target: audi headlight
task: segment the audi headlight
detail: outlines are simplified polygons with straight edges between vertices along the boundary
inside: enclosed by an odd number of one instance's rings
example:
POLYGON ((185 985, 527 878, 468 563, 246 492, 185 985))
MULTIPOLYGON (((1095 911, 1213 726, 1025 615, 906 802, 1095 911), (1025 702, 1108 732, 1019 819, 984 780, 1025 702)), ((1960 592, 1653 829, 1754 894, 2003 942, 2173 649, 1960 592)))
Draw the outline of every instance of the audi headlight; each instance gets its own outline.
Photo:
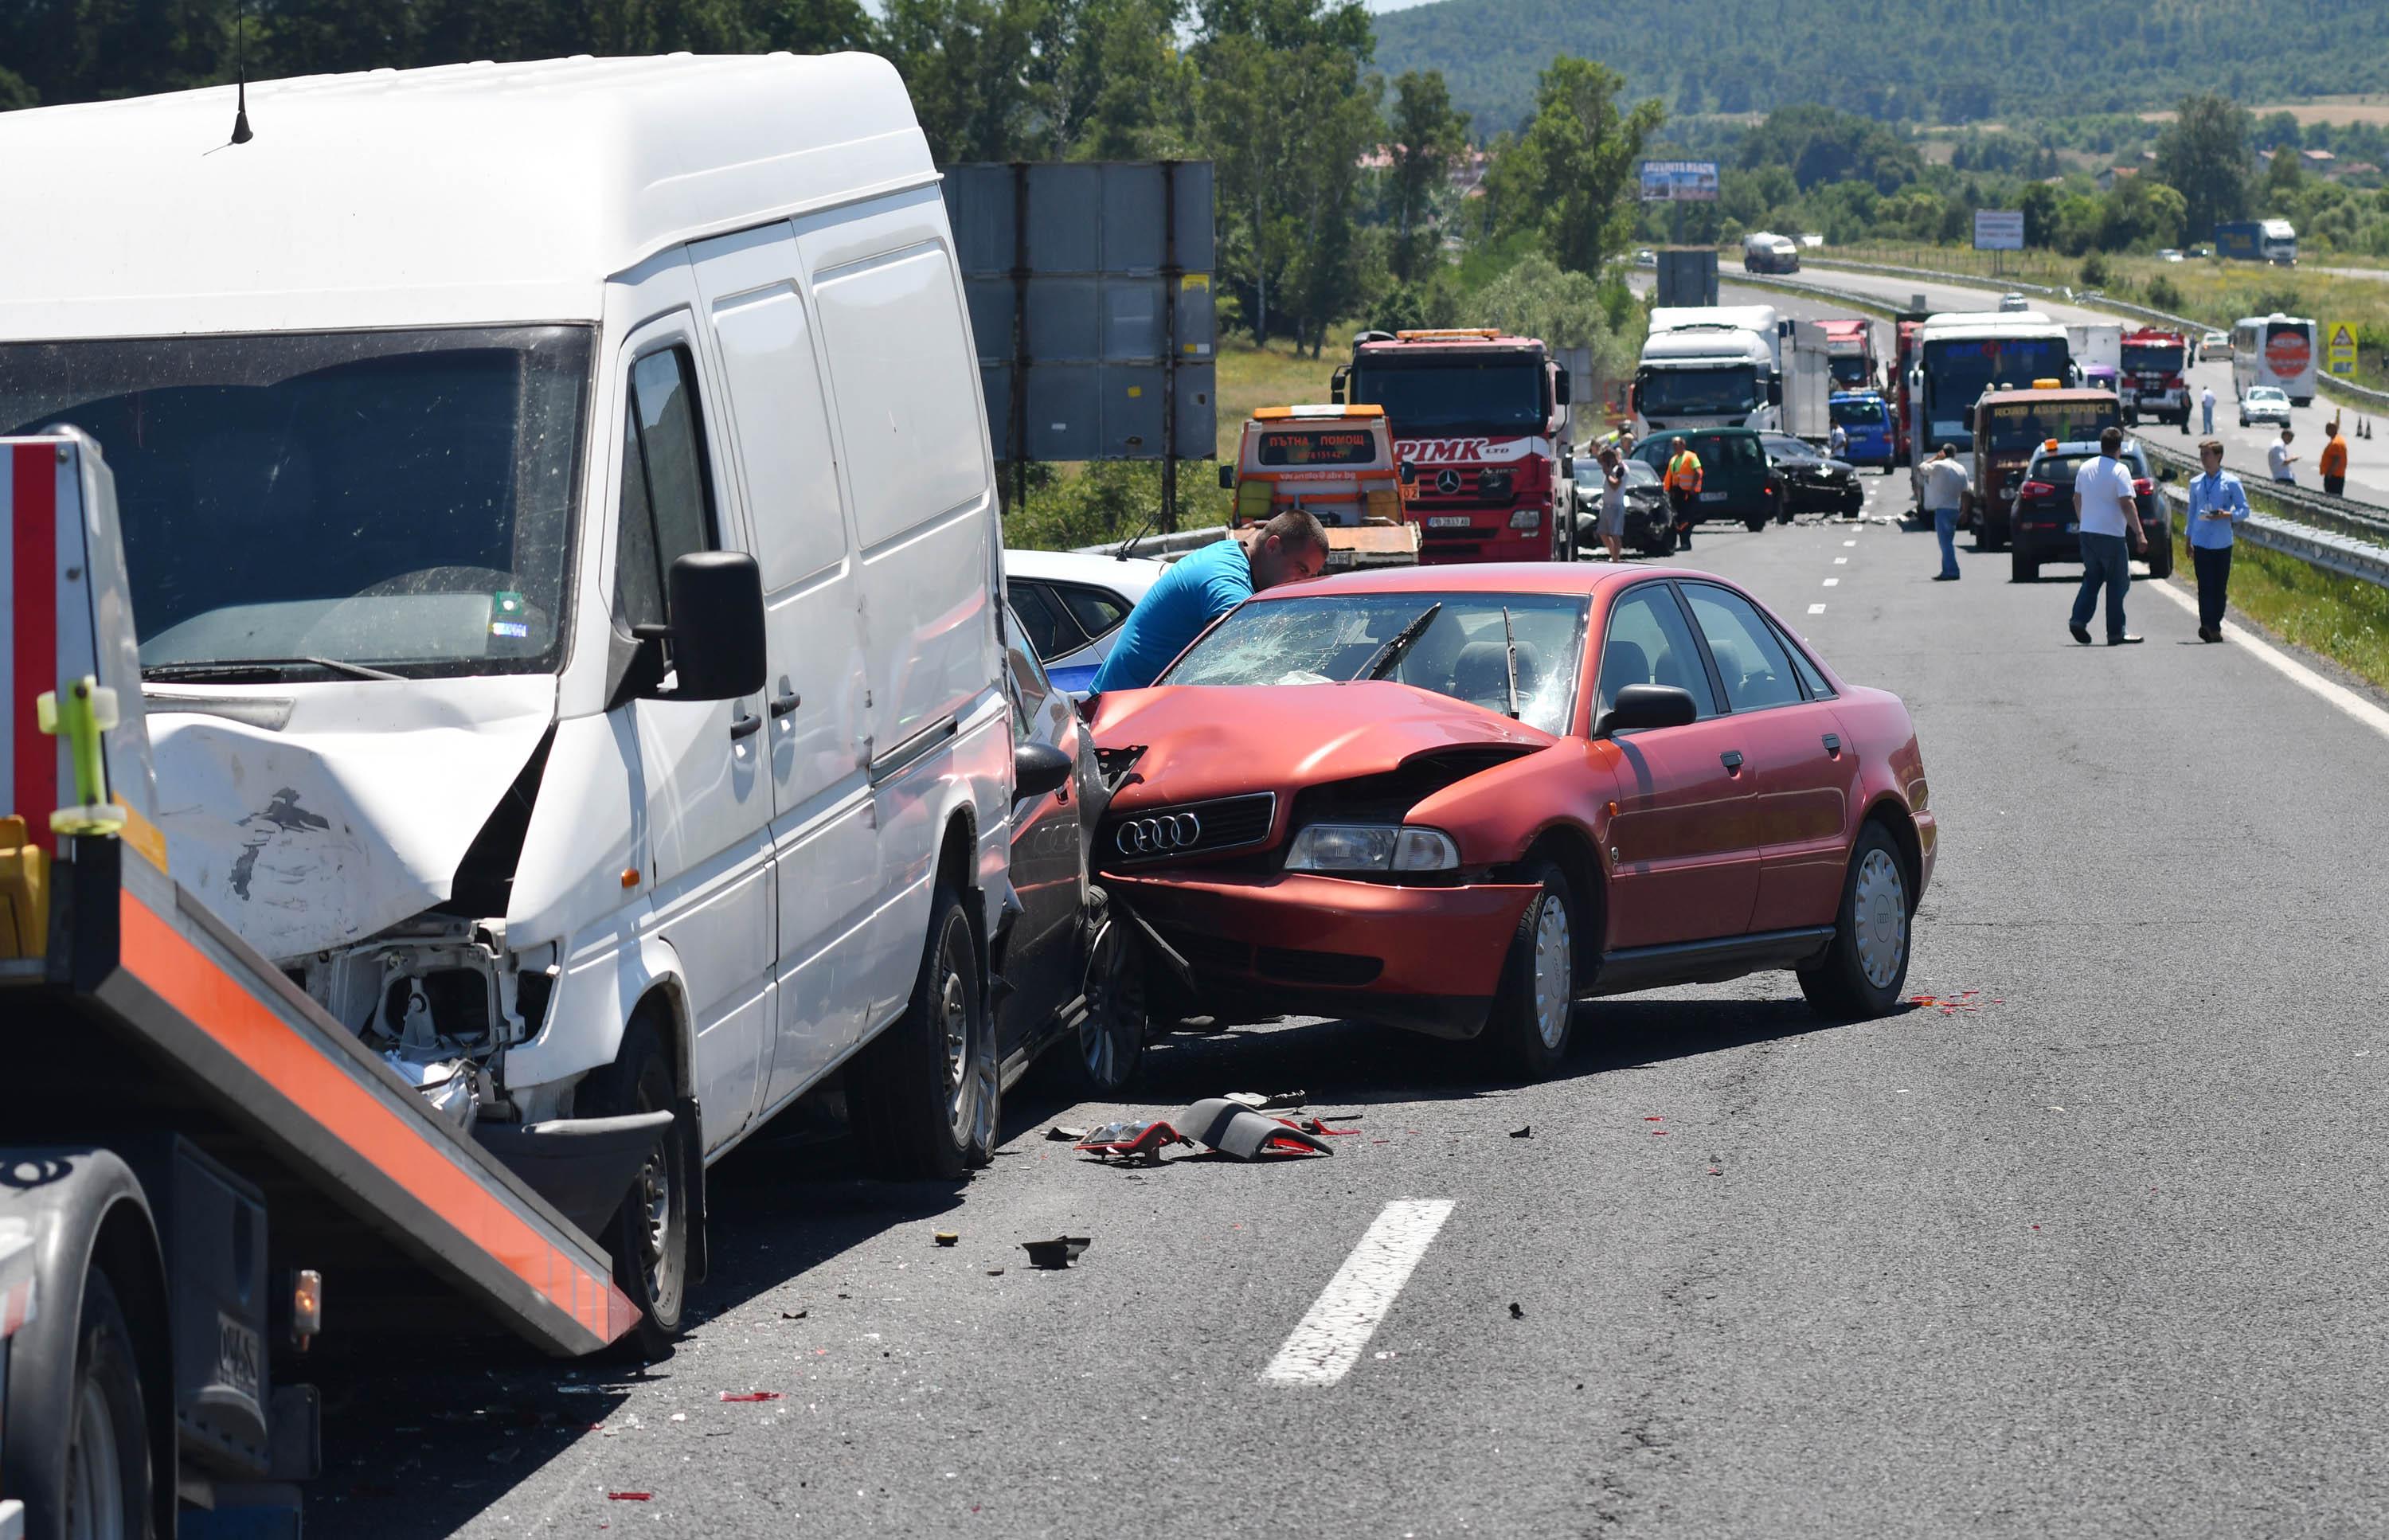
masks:
POLYGON ((1540 508, 1527 507, 1514 511, 1509 520, 1509 528, 1514 530, 1531 531, 1539 528, 1541 521, 1540 508))
POLYGON ((1294 837, 1285 862, 1286 870, 1322 872, 1427 872, 1453 870, 1460 864, 1457 847, 1448 834, 1424 827, 1318 823, 1306 826, 1294 837))

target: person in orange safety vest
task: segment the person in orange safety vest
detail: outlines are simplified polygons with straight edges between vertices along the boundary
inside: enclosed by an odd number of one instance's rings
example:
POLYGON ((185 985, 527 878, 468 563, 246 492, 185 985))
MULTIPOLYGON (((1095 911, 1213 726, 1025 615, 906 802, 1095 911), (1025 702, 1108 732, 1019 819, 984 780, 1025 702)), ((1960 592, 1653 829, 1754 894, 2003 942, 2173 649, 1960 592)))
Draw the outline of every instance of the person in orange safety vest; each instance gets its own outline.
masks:
POLYGON ((1673 513, 1680 551, 1690 549, 1695 503, 1702 487, 1703 468, 1701 461, 1687 441, 1680 441, 1676 452, 1667 461, 1663 477, 1663 485, 1673 513))

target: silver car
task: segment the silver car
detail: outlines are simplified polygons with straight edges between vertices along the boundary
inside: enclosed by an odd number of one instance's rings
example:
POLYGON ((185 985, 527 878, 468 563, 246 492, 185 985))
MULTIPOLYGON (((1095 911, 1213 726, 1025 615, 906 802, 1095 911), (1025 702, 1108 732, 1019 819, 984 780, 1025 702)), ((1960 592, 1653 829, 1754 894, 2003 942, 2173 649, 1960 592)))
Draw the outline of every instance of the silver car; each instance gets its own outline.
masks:
POLYGON ((2012 291, 2001 295, 1998 302, 1997 310, 2001 313, 2027 312, 2031 307, 2025 296, 2019 292, 2012 291))
POLYGON ((2256 386, 2246 390, 2239 400, 2239 424, 2243 428, 2262 423, 2288 426, 2291 423, 2291 401, 2282 390, 2275 387, 2256 386))

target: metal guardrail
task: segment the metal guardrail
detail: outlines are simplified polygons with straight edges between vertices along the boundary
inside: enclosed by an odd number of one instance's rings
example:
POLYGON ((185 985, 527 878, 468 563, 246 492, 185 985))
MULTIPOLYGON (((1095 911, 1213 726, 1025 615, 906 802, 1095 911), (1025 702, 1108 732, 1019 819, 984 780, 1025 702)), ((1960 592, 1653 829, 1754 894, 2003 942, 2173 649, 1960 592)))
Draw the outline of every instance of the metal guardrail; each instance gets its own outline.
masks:
MULTIPOLYGON (((2208 324, 2118 299, 2094 290, 2089 300, 2080 298, 2082 291, 1965 274, 1825 259, 1811 259, 1820 267, 1971 286, 2002 291, 2031 292, 2089 308, 2124 313, 2197 336, 2217 328, 2208 324)), ((2356 404, 2389 414, 2389 392, 2324 374, 2317 380, 2319 387, 2356 404)))
MULTIPOLYGON (((2297 558, 2313 566, 2389 588, 2389 547, 2354 537, 2260 513, 2252 515, 2236 531, 2236 539, 2297 558)), ((2165 488, 2170 503, 2186 509, 2187 490, 2176 482, 2165 488)))

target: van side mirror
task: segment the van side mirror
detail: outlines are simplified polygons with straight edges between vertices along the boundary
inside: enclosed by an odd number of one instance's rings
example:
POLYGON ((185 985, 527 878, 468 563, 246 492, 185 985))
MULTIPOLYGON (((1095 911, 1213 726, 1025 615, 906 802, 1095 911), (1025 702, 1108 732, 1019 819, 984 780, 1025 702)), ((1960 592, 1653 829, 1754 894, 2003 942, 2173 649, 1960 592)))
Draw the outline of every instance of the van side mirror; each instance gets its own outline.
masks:
POLYGON ((1570 403, 1572 396, 1572 381, 1570 374, 1564 370, 1555 374, 1553 381, 1555 402, 1560 405, 1566 405, 1570 403))
POLYGON ((667 694, 658 690, 654 697, 688 701, 723 701, 760 692, 766 678, 765 619, 759 568, 753 555, 739 552, 690 552, 676 558, 668 575, 671 625, 636 627, 634 632, 642 641, 669 643, 677 686, 667 694))
POLYGON ((1415 485, 1417 478, 1417 471, 1414 464, 1407 460, 1401 460, 1398 465, 1398 477, 1400 483, 1406 486, 1415 485))
POLYGON ((1611 737, 1619 732, 1686 725, 1697 719, 1697 706, 1689 692, 1679 687, 1642 683, 1625 686, 1595 727, 1595 737, 1611 737))
POLYGON ((1015 805, 1049 795, 1067 783, 1075 769, 1071 757, 1051 743, 1034 740, 1017 743, 1014 752, 1015 784, 1014 797, 1015 805))
POLYGON ((1235 485, 1235 466, 1226 464, 1218 465, 1217 476, 1219 487, 1222 490, 1233 490, 1235 485))
POLYGON ((1352 365, 1347 363, 1336 367, 1331 375, 1330 401, 1331 404, 1345 404, 1347 401, 1347 390, 1352 365))

